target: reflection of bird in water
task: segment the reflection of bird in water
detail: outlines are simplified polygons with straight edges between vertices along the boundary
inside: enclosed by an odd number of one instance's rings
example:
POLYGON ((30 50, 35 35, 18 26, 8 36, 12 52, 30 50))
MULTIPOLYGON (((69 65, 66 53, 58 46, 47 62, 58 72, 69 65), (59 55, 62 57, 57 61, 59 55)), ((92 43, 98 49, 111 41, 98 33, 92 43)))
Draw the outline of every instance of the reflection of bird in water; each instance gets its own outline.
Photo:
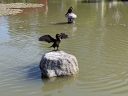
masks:
POLYGON ((64 33, 59 33, 61 34, 56 34, 56 38, 51 37, 53 36, 48 35, 44 35, 39 38, 39 41, 44 41, 50 43, 51 43, 52 41, 53 45, 49 47, 52 47, 54 48, 54 51, 56 47, 57 49, 56 50, 58 50, 60 42, 61 42, 61 39, 64 39, 69 38, 67 37, 69 36, 64 33))

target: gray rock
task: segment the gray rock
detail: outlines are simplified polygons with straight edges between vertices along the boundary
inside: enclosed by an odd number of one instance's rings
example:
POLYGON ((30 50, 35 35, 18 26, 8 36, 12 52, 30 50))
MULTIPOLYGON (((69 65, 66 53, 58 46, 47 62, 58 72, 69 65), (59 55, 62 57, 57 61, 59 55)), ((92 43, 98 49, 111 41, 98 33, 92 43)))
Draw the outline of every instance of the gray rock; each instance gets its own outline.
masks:
POLYGON ((68 76, 77 74, 79 70, 78 65, 78 63, 76 57, 70 54, 66 53, 63 51, 51 51, 53 52, 46 53, 44 54, 40 62, 40 67, 42 75, 42 77, 48 77, 48 78, 56 76, 68 76))

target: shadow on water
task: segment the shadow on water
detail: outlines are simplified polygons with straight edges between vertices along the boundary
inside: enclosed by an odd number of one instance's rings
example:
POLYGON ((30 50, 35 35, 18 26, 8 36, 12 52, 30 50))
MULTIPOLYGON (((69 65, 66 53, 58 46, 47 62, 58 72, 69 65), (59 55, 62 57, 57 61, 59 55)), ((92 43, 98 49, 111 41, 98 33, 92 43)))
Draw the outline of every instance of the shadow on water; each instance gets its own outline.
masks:
POLYGON ((59 22, 55 23, 50 23, 53 25, 65 25, 70 23, 67 22, 59 22))
POLYGON ((36 63, 32 64, 31 64, 27 66, 23 66, 17 67, 11 70, 13 70, 13 73, 15 73, 19 76, 23 77, 26 81, 29 80, 29 81, 32 80, 36 80, 41 79, 41 74, 39 66, 39 64, 36 63))
POLYGON ((128 0, 119 0, 121 1, 128 2, 128 0))
MULTIPOLYGON (((103 1, 101 0, 83 0, 80 2, 85 3, 99 3, 103 1)), ((120 1, 124 2, 128 2, 128 0, 118 0, 118 3, 120 1)), ((104 2, 113 2, 115 0, 107 0, 104 2)))
POLYGON ((83 0, 80 2, 85 3, 98 3, 102 1, 100 0, 83 0))
POLYGON ((34 64, 30 66, 28 66, 24 69, 28 69, 26 73, 27 73, 26 76, 26 77, 31 79, 34 80, 41 79, 41 72, 39 66, 39 64, 34 64))

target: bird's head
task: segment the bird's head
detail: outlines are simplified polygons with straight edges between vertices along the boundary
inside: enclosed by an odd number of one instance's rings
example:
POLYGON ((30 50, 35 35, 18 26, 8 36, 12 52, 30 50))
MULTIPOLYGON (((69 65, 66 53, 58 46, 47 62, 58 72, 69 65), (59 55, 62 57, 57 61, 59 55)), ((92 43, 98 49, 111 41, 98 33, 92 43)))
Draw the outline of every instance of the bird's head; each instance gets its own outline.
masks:
POLYGON ((64 33, 59 33, 61 34, 56 34, 56 38, 59 39, 64 39, 68 38, 68 35, 64 33))
POLYGON ((56 38, 60 38, 60 34, 56 34, 56 38))

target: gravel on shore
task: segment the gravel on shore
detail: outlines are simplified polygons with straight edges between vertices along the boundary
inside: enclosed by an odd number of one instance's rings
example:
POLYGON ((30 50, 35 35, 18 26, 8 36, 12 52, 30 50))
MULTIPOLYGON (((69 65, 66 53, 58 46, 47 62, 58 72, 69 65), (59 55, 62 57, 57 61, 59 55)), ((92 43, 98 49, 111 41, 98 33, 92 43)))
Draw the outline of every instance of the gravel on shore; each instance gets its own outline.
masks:
POLYGON ((43 7, 44 5, 43 4, 39 4, 27 3, 12 3, 8 4, 0 4, 0 16, 7 15, 13 15, 23 12, 23 9, 26 8, 32 8, 43 7))

